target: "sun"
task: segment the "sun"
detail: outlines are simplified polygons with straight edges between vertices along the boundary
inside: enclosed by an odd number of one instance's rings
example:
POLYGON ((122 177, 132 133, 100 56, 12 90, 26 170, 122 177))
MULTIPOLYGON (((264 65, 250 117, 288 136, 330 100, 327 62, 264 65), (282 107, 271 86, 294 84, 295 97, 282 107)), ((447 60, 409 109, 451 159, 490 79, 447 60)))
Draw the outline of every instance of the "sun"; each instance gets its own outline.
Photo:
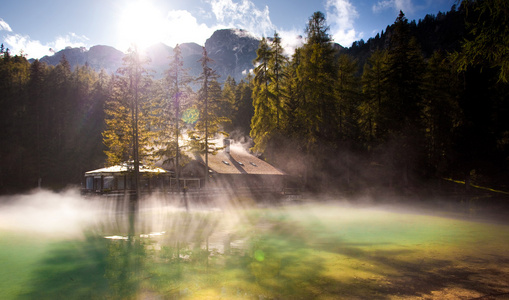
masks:
POLYGON ((121 10, 117 24, 118 28, 118 32, 117 36, 118 42, 123 51, 125 50, 135 44, 140 50, 165 40, 165 19, 161 11, 155 8, 151 3, 139 1, 126 4, 121 10))

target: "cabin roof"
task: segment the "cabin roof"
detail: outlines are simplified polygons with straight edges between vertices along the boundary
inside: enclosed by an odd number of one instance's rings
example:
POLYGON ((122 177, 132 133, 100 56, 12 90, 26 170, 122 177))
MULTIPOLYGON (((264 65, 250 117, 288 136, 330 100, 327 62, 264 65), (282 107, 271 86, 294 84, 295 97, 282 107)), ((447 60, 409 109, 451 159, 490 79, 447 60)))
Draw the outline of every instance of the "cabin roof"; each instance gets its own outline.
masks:
MULTIPOLYGON (((219 151, 216 155, 208 155, 208 163, 209 169, 218 174, 241 174, 264 175, 285 175, 285 173, 266 162, 249 153, 248 153, 243 150, 239 150, 232 147, 229 153, 223 150, 219 151)), ((201 164, 205 162, 205 155, 200 155, 201 164)))
MULTIPOLYGON (((133 170, 133 166, 130 164, 124 163, 122 164, 113 166, 89 171, 84 174, 87 175, 96 175, 108 173, 123 173, 128 172, 133 170)), ((151 167, 140 164, 140 173, 168 173, 168 171, 158 167, 151 167)))

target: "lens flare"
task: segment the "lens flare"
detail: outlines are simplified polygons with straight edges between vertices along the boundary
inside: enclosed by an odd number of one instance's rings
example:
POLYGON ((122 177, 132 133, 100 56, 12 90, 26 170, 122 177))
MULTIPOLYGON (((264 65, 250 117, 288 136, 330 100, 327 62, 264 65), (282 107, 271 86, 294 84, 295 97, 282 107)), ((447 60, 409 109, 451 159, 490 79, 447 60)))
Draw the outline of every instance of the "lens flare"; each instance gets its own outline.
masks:
POLYGON ((265 253, 261 250, 256 250, 254 254, 254 256, 256 260, 261 262, 262 261, 265 259, 265 253))
POLYGON ((191 108, 192 109, 187 109, 182 115, 182 120, 188 124, 195 124, 199 118, 199 112, 197 109, 191 108))

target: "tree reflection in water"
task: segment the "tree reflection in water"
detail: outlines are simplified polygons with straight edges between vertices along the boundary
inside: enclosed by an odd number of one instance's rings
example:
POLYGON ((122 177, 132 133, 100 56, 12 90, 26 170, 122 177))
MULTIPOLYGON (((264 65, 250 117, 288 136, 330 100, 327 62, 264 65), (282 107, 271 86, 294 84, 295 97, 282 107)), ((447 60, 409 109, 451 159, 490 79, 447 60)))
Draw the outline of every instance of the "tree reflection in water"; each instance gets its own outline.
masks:
POLYGON ((87 231, 85 240, 79 241, 61 241, 54 244, 45 259, 37 269, 24 297, 43 299, 67 298, 110 299, 130 299, 158 295, 168 298, 215 296, 291 295, 295 293, 290 286, 314 276, 319 268, 319 261, 299 258, 299 242, 294 235, 291 242, 282 232, 275 235, 261 232, 255 227, 260 220, 248 215, 236 215, 234 223, 225 220, 226 214, 218 212, 192 212, 175 211, 166 213, 162 226, 167 230, 151 233, 149 224, 152 213, 141 212, 139 216, 128 214, 118 214, 115 218, 87 231), (294 269, 300 264, 300 269, 294 269))
POLYGON ((449 295, 453 289, 468 288, 473 296, 487 291, 493 293, 507 290, 497 276, 507 265, 507 255, 500 249, 507 249, 507 239, 496 238, 507 234, 507 227, 472 223, 457 220, 344 208, 285 208, 224 210, 220 211, 148 210, 141 209, 136 219, 122 213, 87 231, 85 240, 56 242, 50 247, 46 257, 37 267, 23 297, 27 299, 131 299, 160 298, 164 299, 185 298, 278 298, 282 299, 357 298, 414 297, 420 295, 430 295, 440 289, 449 295), (483 254, 479 254, 479 237, 492 236, 489 243, 482 243, 483 254), (136 234, 129 234, 130 220, 137 220, 133 227, 136 234), (491 285, 488 291, 485 284, 488 278, 491 285), (478 245, 473 248, 464 245, 478 245))

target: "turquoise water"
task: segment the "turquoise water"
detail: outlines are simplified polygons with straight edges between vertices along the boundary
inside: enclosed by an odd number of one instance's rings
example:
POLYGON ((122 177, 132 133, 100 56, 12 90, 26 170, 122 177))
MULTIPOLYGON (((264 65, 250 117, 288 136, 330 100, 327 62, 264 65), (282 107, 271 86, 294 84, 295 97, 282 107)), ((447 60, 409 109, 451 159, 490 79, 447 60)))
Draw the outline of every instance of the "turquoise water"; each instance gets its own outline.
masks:
MULTIPOLYGON (((131 233, 128 214, 109 210, 110 205, 84 205, 80 200, 72 205, 35 209, 45 215, 38 220, 40 226, 16 224, 15 217, 0 223, 0 299, 186 299, 207 298, 214 299, 263 298, 298 299, 407 298, 480 297, 484 295, 509 292, 509 226, 378 208, 363 208, 333 204, 308 204, 262 208, 235 205, 212 209, 192 209, 190 213, 162 203, 141 208, 131 233), (50 221, 65 211, 72 216, 50 225, 50 221)), ((16 212, 27 212, 19 205, 16 212)))

